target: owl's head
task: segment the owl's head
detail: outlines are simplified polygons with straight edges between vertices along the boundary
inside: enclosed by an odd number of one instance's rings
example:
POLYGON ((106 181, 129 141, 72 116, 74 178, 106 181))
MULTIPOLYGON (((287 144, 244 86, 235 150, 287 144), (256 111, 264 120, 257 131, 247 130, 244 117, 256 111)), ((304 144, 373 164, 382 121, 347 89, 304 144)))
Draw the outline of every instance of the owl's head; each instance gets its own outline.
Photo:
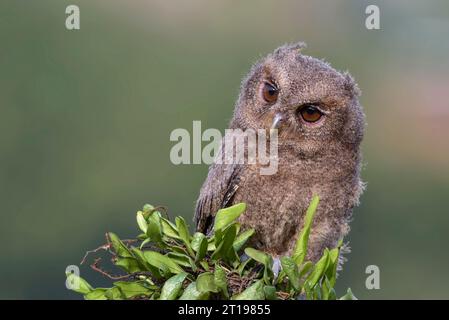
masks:
POLYGON ((327 63, 321 60, 301 54, 304 44, 300 43, 292 45, 284 45, 256 63, 242 83, 241 90, 236 106, 231 128, 252 129, 264 129, 277 128, 279 136, 279 147, 292 149, 305 156, 319 153, 329 147, 330 143, 345 145, 352 148, 359 145, 363 135, 364 121, 364 115, 358 100, 359 90, 352 77, 347 73, 341 73, 334 69, 327 63))

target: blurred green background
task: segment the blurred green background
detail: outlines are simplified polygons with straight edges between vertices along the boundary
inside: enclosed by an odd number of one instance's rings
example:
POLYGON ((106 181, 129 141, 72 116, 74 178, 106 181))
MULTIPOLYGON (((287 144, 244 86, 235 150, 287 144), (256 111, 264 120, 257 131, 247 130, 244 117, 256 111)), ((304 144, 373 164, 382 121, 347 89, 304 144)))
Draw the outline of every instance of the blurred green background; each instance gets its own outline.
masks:
MULTIPOLYGON (((201 120, 204 128, 227 128, 241 80, 256 59, 286 42, 306 41, 308 48, 303 52, 328 60, 335 68, 351 71, 363 92, 361 100, 367 114, 368 127, 363 145, 365 165, 363 175, 368 187, 355 214, 349 239, 353 250, 338 282, 338 295, 350 286, 359 298, 449 298, 449 1, 212 1, 202 0, 180 1, 91 1, 31 1, 1 0, 0 8, 0 237, 2 244, 0 260, 0 298, 78 299, 79 295, 65 289, 65 267, 70 264, 78 264, 85 251, 103 244, 105 231, 114 231, 124 238, 136 235, 135 213, 145 202, 168 206, 171 215, 183 215, 190 220, 198 192, 207 171, 207 165, 174 166, 169 160, 169 133, 176 128, 192 129, 192 120, 201 120), (65 27, 65 7, 70 4, 78 4, 81 11, 81 31, 68 31, 65 27), (376 3, 381 9, 381 30, 366 30, 365 25, 365 6, 376 3), (380 290, 367 290, 365 268, 372 264, 380 266, 380 290)), ((108 282, 85 266, 80 274, 92 283, 100 285, 108 282)))

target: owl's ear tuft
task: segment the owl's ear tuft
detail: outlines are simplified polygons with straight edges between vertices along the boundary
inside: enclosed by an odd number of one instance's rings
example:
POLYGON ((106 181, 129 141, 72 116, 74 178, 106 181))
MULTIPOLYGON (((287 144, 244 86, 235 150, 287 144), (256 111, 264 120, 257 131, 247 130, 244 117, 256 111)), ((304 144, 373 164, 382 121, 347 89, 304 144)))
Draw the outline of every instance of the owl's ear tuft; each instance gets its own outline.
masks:
POLYGON ((354 79, 349 73, 350 72, 346 72, 343 74, 344 78, 344 89, 348 92, 350 96, 354 97, 358 97, 361 95, 361 91, 358 86, 354 79))
POLYGON ((296 42, 298 43, 285 44, 276 49, 274 52, 275 55, 283 55, 287 53, 299 53, 308 46, 303 42, 296 42))

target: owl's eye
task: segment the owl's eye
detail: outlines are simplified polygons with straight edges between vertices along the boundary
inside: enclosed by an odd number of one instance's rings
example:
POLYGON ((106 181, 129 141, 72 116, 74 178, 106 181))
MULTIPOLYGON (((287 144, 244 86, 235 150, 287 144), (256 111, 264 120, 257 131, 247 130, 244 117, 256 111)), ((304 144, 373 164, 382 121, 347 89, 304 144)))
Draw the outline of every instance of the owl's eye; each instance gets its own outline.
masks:
POLYGON ((262 95, 264 100, 269 103, 273 103, 277 100, 279 92, 278 88, 274 85, 268 82, 265 82, 262 87, 262 95))
POLYGON ((312 123, 318 121, 322 116, 323 115, 321 111, 315 106, 311 104, 306 104, 300 108, 299 112, 303 120, 307 122, 312 123))

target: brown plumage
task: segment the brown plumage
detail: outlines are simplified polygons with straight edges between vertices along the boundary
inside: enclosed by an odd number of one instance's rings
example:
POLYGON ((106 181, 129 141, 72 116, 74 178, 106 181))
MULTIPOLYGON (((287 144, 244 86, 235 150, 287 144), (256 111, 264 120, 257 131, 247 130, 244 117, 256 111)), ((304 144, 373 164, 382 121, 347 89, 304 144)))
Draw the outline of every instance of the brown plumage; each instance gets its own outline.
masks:
POLYGON ((220 208, 244 201, 247 205, 247 211, 238 219, 242 226, 255 228, 256 232, 252 239, 252 245, 275 256, 280 256, 291 253, 302 225, 305 212, 314 194, 320 195, 320 203, 312 227, 309 244, 308 258, 315 261, 320 257, 325 247, 333 248, 348 232, 353 207, 358 204, 358 200, 364 186, 360 179, 361 158, 360 147, 364 129, 364 114, 358 100, 359 90, 349 73, 340 73, 321 60, 300 53, 304 45, 300 43, 280 47, 254 65, 242 83, 241 90, 229 127, 233 129, 270 129, 277 115, 282 121, 275 126, 279 128, 278 171, 272 175, 261 175, 259 164, 212 164, 197 201, 195 220, 198 230, 207 232, 213 223, 213 216, 220 208))

